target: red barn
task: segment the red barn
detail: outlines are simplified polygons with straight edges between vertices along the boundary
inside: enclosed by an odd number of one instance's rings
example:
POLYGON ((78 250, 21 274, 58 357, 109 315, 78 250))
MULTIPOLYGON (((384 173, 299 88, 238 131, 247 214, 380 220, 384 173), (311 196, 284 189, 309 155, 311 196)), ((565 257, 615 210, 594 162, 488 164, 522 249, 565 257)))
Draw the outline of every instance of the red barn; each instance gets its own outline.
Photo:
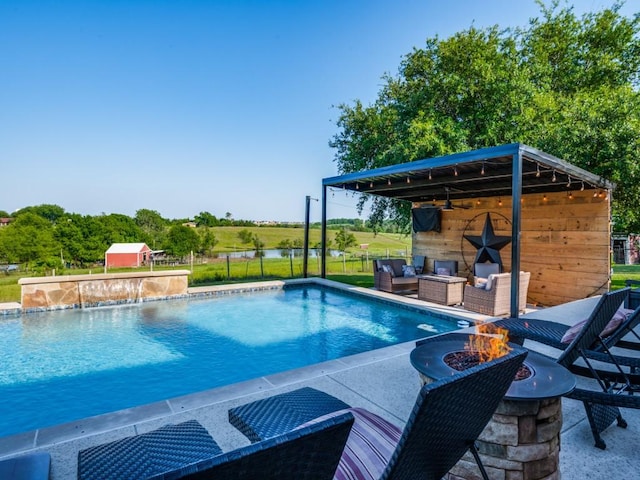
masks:
POLYGON ((105 262, 107 267, 138 267, 146 264, 151 258, 151 249, 144 243, 115 243, 105 252, 105 262))

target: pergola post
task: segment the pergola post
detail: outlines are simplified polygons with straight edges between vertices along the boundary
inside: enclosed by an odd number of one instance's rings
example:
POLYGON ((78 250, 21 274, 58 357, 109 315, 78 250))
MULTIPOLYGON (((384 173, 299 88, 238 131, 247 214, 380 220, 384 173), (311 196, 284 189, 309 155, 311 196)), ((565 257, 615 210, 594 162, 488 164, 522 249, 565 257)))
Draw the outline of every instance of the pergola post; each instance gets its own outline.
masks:
POLYGON ((303 278, 308 278, 308 264, 309 242, 309 232, 310 210, 310 197, 308 194, 305 198, 305 213, 304 236, 303 263, 303 278))
POLYGON ((510 309, 510 317, 517 318, 519 314, 520 256, 521 223, 522 195, 522 168, 523 160, 522 151, 519 147, 517 151, 513 156, 512 169, 512 238, 511 261, 511 286, 510 309))
POLYGON ((321 278, 326 278, 326 242, 327 236, 326 232, 327 220, 327 189, 326 185, 323 185, 322 194, 322 208, 321 231, 321 278))

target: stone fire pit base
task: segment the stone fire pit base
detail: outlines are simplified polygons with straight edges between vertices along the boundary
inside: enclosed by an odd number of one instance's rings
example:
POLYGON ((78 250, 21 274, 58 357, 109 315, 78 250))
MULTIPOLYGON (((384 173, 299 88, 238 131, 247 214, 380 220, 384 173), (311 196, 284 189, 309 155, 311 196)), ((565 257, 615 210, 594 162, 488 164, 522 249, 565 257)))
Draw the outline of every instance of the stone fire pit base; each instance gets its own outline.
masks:
MULTIPOLYGON (((553 480, 560 479, 559 461, 560 435, 562 420, 561 397, 552 399, 519 401, 503 400, 477 442, 478 449, 483 463, 491 480, 553 480)), ((468 452, 447 475, 447 480, 483 480, 472 454, 468 452)))

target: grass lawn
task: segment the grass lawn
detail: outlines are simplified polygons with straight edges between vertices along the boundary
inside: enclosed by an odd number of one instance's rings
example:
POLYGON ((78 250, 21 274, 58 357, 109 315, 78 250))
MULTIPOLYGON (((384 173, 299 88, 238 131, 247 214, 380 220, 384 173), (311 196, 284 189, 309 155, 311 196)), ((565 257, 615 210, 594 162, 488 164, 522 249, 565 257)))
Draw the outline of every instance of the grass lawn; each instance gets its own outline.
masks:
MULTIPOLYGON (((302 277, 302 258, 290 258, 262 259, 234 259, 227 262, 226 258, 218 258, 208 263, 194 266, 194 271, 190 278, 190 285, 197 286, 277 279, 298 278, 302 277)), ((344 283, 367 288, 373 286, 373 275, 371 271, 371 262, 360 253, 349 258, 333 257, 327 261, 327 278, 344 283)), ((20 287, 17 282, 19 278, 26 275, 20 273, 0 274, 0 302, 20 302, 20 287)), ((611 290, 623 288, 625 279, 640 280, 640 265, 620 265, 614 266, 611 284, 611 290)), ((318 260, 310 257, 308 265, 308 276, 320 276, 320 264, 318 260)), ((102 273, 102 269, 65 271, 66 274, 102 273)), ((116 271, 135 271, 135 269, 119 269, 116 271)), ((190 267, 182 265, 174 268, 182 269, 190 267)))

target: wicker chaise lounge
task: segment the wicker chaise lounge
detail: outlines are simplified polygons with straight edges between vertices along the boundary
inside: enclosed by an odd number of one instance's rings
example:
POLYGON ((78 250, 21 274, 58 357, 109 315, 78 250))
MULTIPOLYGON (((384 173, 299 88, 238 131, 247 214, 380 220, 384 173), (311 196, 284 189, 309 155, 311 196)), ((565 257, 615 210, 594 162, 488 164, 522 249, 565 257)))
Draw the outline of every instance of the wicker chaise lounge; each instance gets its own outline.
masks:
POLYGON ((638 308, 608 335, 603 334, 612 328, 610 322, 622 304, 628 305, 629 287, 602 295, 597 305, 570 342, 566 343, 561 340, 570 328, 565 324, 530 318, 521 318, 500 320, 494 323, 508 330, 511 339, 521 344, 530 339, 562 350, 556 361, 584 379, 575 390, 566 396, 583 402, 595 442, 596 447, 604 449, 606 445, 600 434, 616 420, 619 427, 626 427, 626 422, 618 408, 623 407, 640 409, 640 358, 624 356, 625 349, 635 346, 637 351, 637 342, 627 342, 620 339, 629 334, 640 321, 640 308, 638 308))
MULTIPOLYGON (((488 279, 490 289, 481 288, 471 285, 466 285, 464 291, 464 309, 487 315, 494 316, 506 315, 510 313, 511 281, 511 273, 503 273, 501 274, 491 274, 488 279)), ((520 272, 519 281, 519 310, 523 311, 526 307, 527 294, 530 277, 530 272, 520 272)))
POLYGON ((78 454, 78 479, 83 480, 133 480, 152 479, 156 480, 187 479, 244 480, 262 479, 275 480, 309 480, 332 479, 354 420, 351 412, 314 422, 283 434, 224 454, 205 429, 194 420, 175 425, 168 425, 157 430, 84 450, 78 454))
MULTIPOLYGON (((494 361, 474 367, 453 376, 436 381, 422 387, 404 430, 373 413, 360 408, 346 409, 354 415, 355 421, 334 478, 338 480, 397 479, 414 478, 440 480, 469 449, 474 455, 484 478, 488 478, 475 449, 474 442, 487 424, 526 355, 526 351, 520 349, 494 361)), ((229 410, 229 421, 253 441, 288 430, 323 413, 319 419, 325 419, 344 411, 329 413, 325 411, 333 397, 309 387, 260 400, 229 410), (314 413, 315 398, 321 407, 314 413)), ((336 399, 337 408, 342 402, 336 399)))

